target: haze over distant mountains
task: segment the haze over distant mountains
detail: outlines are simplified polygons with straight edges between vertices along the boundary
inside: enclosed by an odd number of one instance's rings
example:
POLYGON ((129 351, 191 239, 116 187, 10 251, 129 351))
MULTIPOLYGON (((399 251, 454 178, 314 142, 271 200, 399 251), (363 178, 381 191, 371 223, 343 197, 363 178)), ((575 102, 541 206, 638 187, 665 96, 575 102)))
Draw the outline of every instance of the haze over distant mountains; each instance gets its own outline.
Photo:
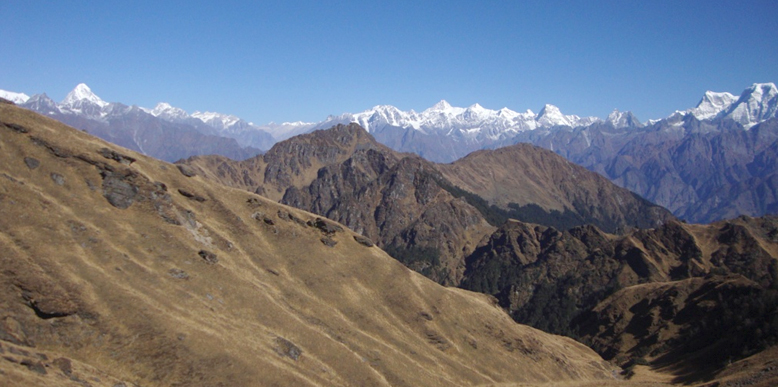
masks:
POLYGON ((105 102, 82 83, 72 90, 61 103, 57 104, 44 93, 30 97, 23 93, 0 90, 1 97, 43 114, 54 115, 60 114, 80 116, 95 120, 104 120, 110 117, 127 113, 134 108, 170 123, 187 124, 206 134, 233 138, 243 147, 251 147, 266 150, 274 143, 296 135, 318 129, 326 129, 338 124, 358 123, 381 141, 400 151, 414 151, 431 161, 448 163, 476 150, 498 144, 502 140, 510 139, 523 132, 562 126, 575 128, 589 126, 596 123, 608 123, 617 129, 650 126, 664 120, 673 120, 690 115, 701 121, 731 119, 747 129, 775 116, 778 109, 778 92, 774 83, 756 83, 743 91, 739 97, 727 92, 706 92, 696 107, 677 111, 665 119, 656 119, 641 123, 632 113, 615 110, 604 119, 563 114, 557 106, 545 104, 537 114, 530 110, 517 112, 505 107, 498 110, 487 109, 476 103, 466 108, 452 106, 444 100, 421 112, 403 111, 391 105, 379 105, 359 113, 348 113, 330 116, 319 122, 289 122, 258 125, 229 114, 197 111, 191 114, 166 102, 160 102, 153 109, 105 102), (409 144, 412 139, 395 141, 387 131, 412 129, 422 135, 450 139, 450 143, 462 143, 445 152, 441 149, 427 149, 409 144))
POLYGON ((672 211, 677 217, 696 222, 706 222, 742 215, 758 216, 778 211, 777 175, 778 133, 774 122, 778 105, 778 91, 774 83, 755 83, 736 96, 727 92, 706 92, 696 107, 677 111, 667 118, 642 122, 630 112, 613 111, 606 119, 563 114, 556 106, 547 104, 537 114, 529 110, 520 113, 507 108, 492 110, 476 104, 466 108, 452 106, 444 100, 421 112, 403 111, 393 106, 380 105, 359 113, 345 113, 316 123, 298 122, 258 125, 227 114, 208 112, 188 112, 162 102, 152 109, 105 102, 83 84, 78 85, 59 105, 43 94, 28 97, 24 94, 0 91, 0 96, 128 148, 171 162, 194 155, 217 154, 238 160, 248 158, 268 149, 276 142, 300 134, 341 124, 358 123, 380 142, 395 150, 415 153, 434 162, 451 162, 479 149, 497 148, 521 142, 528 142, 551 150, 672 211))
POLYGON ((0 96, 10 100, 22 106, 93 134, 99 137, 130 149, 168 161, 173 161, 193 155, 218 154, 237 159, 243 159, 257 154, 272 145, 273 140, 270 135, 260 130, 253 130, 250 124, 236 117, 222 114, 196 112, 190 116, 182 110, 161 103, 154 110, 103 101, 86 84, 79 84, 59 103, 54 102, 45 94, 37 94, 30 97, 20 93, 2 92, 0 96))

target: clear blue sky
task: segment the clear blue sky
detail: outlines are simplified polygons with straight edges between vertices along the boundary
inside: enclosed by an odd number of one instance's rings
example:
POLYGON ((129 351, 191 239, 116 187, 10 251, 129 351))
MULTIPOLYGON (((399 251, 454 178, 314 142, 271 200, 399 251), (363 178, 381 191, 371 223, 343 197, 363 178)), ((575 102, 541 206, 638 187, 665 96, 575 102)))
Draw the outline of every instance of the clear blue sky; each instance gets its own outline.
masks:
POLYGON ((92 2, 0 0, 0 89, 34 94, 44 92, 58 102, 77 84, 84 81, 104 100, 150 107, 163 100, 188 111, 205 110, 234 114, 258 124, 297 120, 320 121, 330 114, 361 111, 381 103, 421 111, 444 98, 457 107, 478 103, 490 109, 538 110, 546 103, 557 104, 565 114, 605 116, 613 109, 631 110, 643 121, 694 106, 706 90, 738 92, 756 82, 778 82, 778 1, 539 1, 355 1, 265 2, 243 1, 96 1, 92 2))

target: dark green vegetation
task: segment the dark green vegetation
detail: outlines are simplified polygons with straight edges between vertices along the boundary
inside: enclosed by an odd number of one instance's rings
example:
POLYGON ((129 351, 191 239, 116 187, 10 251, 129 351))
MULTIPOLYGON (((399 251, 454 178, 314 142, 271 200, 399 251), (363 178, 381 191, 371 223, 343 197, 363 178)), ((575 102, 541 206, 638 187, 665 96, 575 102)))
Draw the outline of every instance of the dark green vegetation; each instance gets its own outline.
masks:
POLYGON ((389 245, 383 249, 391 256, 401 262, 406 266, 428 277, 445 277, 445 273, 440 271, 440 251, 433 247, 406 246, 402 245, 389 245))
POLYGON ((469 257, 461 287, 494 295, 516 321, 550 332, 570 336, 591 346, 607 359, 626 365, 638 360, 657 366, 673 365, 686 369, 705 369, 708 377, 725 364, 759 352, 778 342, 778 262, 770 253, 777 250, 778 218, 742 218, 708 226, 694 226, 673 222, 654 230, 637 230, 620 237, 606 234, 591 226, 579 227, 564 231, 512 221, 501 227, 469 257))
POLYGON ((605 224, 596 218, 590 217, 585 218, 572 211, 566 210, 562 212, 555 210, 546 210, 538 205, 532 203, 522 206, 515 203, 509 203, 507 210, 490 203, 478 195, 455 186, 441 177, 436 183, 456 198, 464 198, 467 202, 478 210, 491 225, 498 227, 510 219, 515 219, 523 222, 539 224, 563 230, 586 224, 593 224, 605 229, 614 229, 619 226, 615 224, 605 224))
MULTIPOLYGON (((759 287, 733 287, 724 292, 715 292, 713 307, 707 310, 697 305, 689 310, 684 309, 678 316, 687 326, 681 330, 678 338, 667 343, 668 347, 676 347, 673 351, 657 359, 657 364, 670 363, 687 354, 698 352, 715 342, 716 348, 714 355, 706 358, 705 362, 713 362, 713 366, 717 368, 725 366, 730 362, 752 355, 778 343, 778 291, 759 287)), ((699 295, 712 289, 704 288, 698 291, 699 295)))

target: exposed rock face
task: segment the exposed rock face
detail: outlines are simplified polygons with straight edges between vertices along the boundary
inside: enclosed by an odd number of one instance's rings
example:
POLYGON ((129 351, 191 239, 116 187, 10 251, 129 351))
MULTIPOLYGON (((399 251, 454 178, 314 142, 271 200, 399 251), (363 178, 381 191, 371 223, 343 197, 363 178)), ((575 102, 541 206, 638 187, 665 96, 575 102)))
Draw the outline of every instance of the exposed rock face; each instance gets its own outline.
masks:
POLYGON ((227 386, 264 385, 338 386, 348 385, 395 386, 458 386, 526 383, 613 382, 613 367, 580 343, 517 324, 486 296, 442 287, 403 266, 378 248, 369 248, 357 241, 356 234, 337 223, 247 192, 184 176, 171 165, 107 143, 55 121, 11 105, 0 105, 0 128, 0 303, 0 386, 59 385, 227 386), (196 192, 209 200, 203 202, 167 192, 196 192), (65 185, 52 184, 50 175, 54 171, 65 178, 65 185), (114 152, 136 159, 129 166, 113 156, 114 152), (41 161, 37 169, 27 168, 25 156, 41 161), (113 177, 106 196, 97 183, 113 177), (336 243, 325 247, 322 236, 336 243), (120 200, 110 200, 112 191, 120 200))
POLYGON ((443 284, 458 285, 464 269, 464 258, 474 250, 477 244, 510 216, 522 218, 527 212, 511 212, 509 206, 518 203, 532 208, 540 219, 555 222, 555 211, 567 216, 561 224, 571 227, 593 221, 609 230, 627 226, 655 226, 673 217, 668 212, 644 201, 591 172, 573 165, 553 153, 521 144, 508 150, 483 151, 452 165, 433 164, 414 155, 397 153, 378 143, 358 125, 350 124, 299 136, 277 144, 263 156, 241 162, 234 162, 218 157, 193 158, 186 162, 203 176, 279 200, 283 203, 328 217, 371 239, 408 266, 443 284), (484 170, 502 174, 491 179, 489 184, 481 184, 484 170), (471 192, 485 195, 489 203, 471 192))
POLYGON ((495 295, 516 320, 549 331, 573 336, 591 344, 607 359, 616 359, 621 364, 648 355, 655 365, 675 364, 680 367, 694 367, 707 362, 708 372, 723 367, 722 356, 736 360, 778 342, 778 320, 773 316, 778 309, 778 293, 774 292, 778 279, 778 217, 744 218, 703 226, 671 222, 657 229, 638 230, 624 236, 607 235, 593 226, 580 227, 561 232, 549 227, 513 222, 503 225, 469 257, 462 287, 495 295), (737 308, 733 302, 742 303, 744 299, 758 300, 745 313, 751 321, 768 321, 769 327, 763 327, 758 340, 746 337, 752 323, 734 319, 725 323, 721 319, 727 308, 737 308), (707 340, 713 331, 704 325, 718 320, 731 336, 722 342, 707 340), (696 358, 680 355, 703 350, 706 355, 696 358), (733 346, 722 344, 731 340, 752 344, 733 346))

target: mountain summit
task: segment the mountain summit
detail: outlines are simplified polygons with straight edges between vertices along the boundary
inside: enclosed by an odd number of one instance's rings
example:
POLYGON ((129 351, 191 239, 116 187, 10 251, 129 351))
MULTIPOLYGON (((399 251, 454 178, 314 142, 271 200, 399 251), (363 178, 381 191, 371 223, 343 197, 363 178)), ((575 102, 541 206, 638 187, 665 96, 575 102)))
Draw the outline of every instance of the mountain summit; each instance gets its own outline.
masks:
POLYGON ((720 113, 728 109, 737 99, 737 97, 727 92, 718 92, 706 91, 706 92, 701 100, 695 108, 689 109, 689 112, 695 116, 698 120, 704 120, 716 118, 720 113))
POLYGON ((249 192, 233 189, 190 175, 190 171, 105 142, 74 128, 12 105, 0 103, 0 288, 0 311, 0 384, 6 386, 370 386, 468 386, 494 384, 614 382, 614 368, 581 343, 515 323, 485 295, 442 287, 405 268, 371 243, 335 222, 272 201, 249 192))
POLYGON ((774 83, 756 83, 744 91, 735 103, 731 106, 726 115, 728 117, 748 128, 768 119, 775 117, 778 110, 778 90, 774 83))
POLYGON ((100 108, 103 108, 109 105, 109 104, 93 93, 91 89, 84 83, 80 83, 70 92, 60 104, 62 106, 74 110, 82 109, 84 106, 95 105, 100 108))

